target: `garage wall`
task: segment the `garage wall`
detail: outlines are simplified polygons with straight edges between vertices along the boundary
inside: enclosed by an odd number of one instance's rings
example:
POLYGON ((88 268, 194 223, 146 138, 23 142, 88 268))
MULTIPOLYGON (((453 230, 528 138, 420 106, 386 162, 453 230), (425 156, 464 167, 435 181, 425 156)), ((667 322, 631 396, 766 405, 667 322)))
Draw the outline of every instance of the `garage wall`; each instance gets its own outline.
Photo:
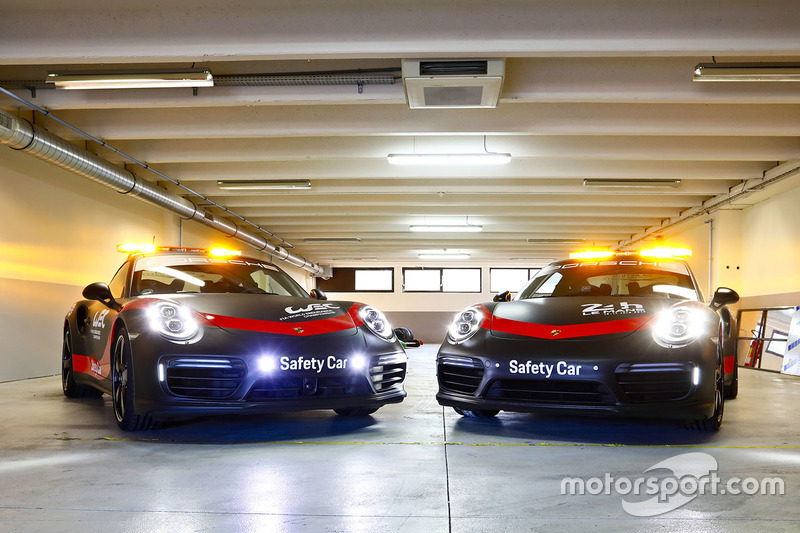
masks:
POLYGON ((715 212, 713 216, 685 223, 667 234, 669 239, 685 243, 696 252, 689 261, 708 298, 712 294, 708 289, 708 266, 709 228, 702 220, 714 218, 713 287, 727 286, 736 290, 742 298, 739 305, 744 308, 789 305, 800 305, 800 246, 798 239, 800 231, 800 185, 792 188, 782 188, 778 194, 761 201, 754 200, 749 207, 715 212))
MULTIPOLYGON (((180 232, 183 246, 227 245, 241 249, 243 245, 217 232, 195 222, 185 221, 181 232, 177 216, 121 194, 26 154, 0 146, 0 340, 4 346, 0 353, 0 382, 55 374, 59 374, 62 327, 64 317, 71 304, 79 298, 83 287, 94 281, 109 281, 125 257, 115 250, 120 242, 153 242, 178 245, 180 232)), ((305 271, 289 266, 284 268, 307 288, 311 283, 305 271)), ((268 258, 269 256, 248 251, 252 255, 268 258)))
MULTIPOLYGON (((355 268, 366 267, 394 267, 394 293, 362 292, 328 292, 329 299, 360 301, 373 305, 382 310, 395 328, 401 326, 411 328, 417 338, 428 344, 437 344, 442 342, 455 313, 472 304, 491 301, 495 294, 489 291, 489 267, 516 268, 535 268, 543 265, 507 264, 485 265, 481 267, 483 293, 402 293, 402 267, 418 267, 422 266, 460 268, 474 268, 478 265, 467 263, 438 263, 424 264, 420 263, 395 264, 375 263, 356 265, 336 265, 342 267, 346 266, 355 268)), ((508 287, 507 290, 517 290, 522 287, 508 287)))

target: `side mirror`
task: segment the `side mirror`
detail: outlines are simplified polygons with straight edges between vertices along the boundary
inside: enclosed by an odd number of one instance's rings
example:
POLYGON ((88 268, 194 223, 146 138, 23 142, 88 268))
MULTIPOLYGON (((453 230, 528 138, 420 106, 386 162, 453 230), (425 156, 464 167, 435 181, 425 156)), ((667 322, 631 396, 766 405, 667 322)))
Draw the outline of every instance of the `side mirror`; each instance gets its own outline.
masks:
POLYGON ((510 291, 503 291, 494 296, 493 299, 494 302, 504 302, 511 301, 512 297, 512 295, 510 291))
POLYGON ((715 292, 710 304, 710 307, 716 310, 725 305, 732 304, 738 302, 740 297, 737 292, 732 289, 725 287, 719 287, 715 292))
POLYGON ((322 290, 318 289, 311 289, 310 294, 311 298, 318 300, 328 300, 327 296, 322 290))
POLYGON ((91 284, 84 288, 82 294, 84 298, 99 301, 105 305, 115 310, 119 310, 122 307, 116 301, 113 296, 108 285, 103 282, 97 282, 91 284))

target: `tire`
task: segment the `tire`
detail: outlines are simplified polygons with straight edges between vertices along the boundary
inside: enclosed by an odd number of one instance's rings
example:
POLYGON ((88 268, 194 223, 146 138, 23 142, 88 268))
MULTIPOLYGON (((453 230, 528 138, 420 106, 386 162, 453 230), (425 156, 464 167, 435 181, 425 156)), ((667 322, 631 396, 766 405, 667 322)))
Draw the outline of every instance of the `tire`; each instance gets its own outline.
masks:
POLYGON ((455 412, 465 417, 470 418, 491 418, 496 416, 499 412, 499 410, 466 410, 454 407, 455 412))
POLYGON ((155 424, 152 418, 135 413, 134 400, 135 396, 133 368, 130 341, 125 327, 120 327, 116 334, 112 350, 112 405, 117 424, 123 431, 135 431, 153 428, 155 424))
POLYGON ((348 408, 343 408, 333 409, 335 413, 341 416, 352 417, 358 417, 367 416, 372 414, 376 412, 379 408, 365 408, 352 407, 348 408))
POLYGON ((735 399, 738 395, 738 390, 739 386, 738 381, 739 376, 738 375, 738 365, 734 365, 734 375, 732 381, 730 385, 726 385, 724 391, 724 395, 725 399, 735 399))
POLYGON ((62 390, 64 395, 69 398, 95 398, 103 396, 103 392, 92 387, 76 383, 74 377, 73 356, 69 329, 65 329, 62 350, 62 390))
POLYGON ((707 419, 691 422, 687 426, 703 431, 711 432, 720 430, 724 412, 725 387, 724 382, 724 367, 721 361, 719 361, 715 373, 714 403, 715 405, 713 415, 707 419))

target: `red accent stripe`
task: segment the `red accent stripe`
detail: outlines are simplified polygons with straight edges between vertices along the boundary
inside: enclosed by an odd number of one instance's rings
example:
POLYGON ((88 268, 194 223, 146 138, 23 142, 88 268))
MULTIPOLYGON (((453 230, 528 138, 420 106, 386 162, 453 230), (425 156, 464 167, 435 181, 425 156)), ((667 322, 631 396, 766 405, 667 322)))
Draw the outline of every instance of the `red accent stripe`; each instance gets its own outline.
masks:
POLYGON ((271 321, 216 315, 209 322, 221 328, 242 330, 256 332, 281 334, 299 336, 304 336, 330 333, 352 329, 364 324, 356 313, 361 304, 354 304, 347 314, 325 319, 299 322, 287 322, 271 321), (294 328, 299 328, 303 331, 298 331, 294 328))
POLYGON ((641 316, 625 319, 600 322, 577 324, 554 325, 530 323, 506 319, 495 316, 492 321, 491 326, 492 331, 537 338, 558 339, 584 337, 627 332, 631 332, 644 327, 651 327, 647 323, 652 316, 641 316), (556 330, 561 331, 556 336, 551 333, 556 330))
POLYGON ((731 356, 725 357, 723 361, 724 365, 724 373, 727 374, 733 372, 735 368, 735 358, 732 354, 731 356))
POLYGON ((101 363, 88 356, 77 354, 72 354, 73 364, 73 371, 83 373, 91 376, 95 378, 104 378, 108 376, 110 369, 110 365, 101 365, 101 363), (94 371, 92 368, 93 363, 100 368, 100 373, 94 371))

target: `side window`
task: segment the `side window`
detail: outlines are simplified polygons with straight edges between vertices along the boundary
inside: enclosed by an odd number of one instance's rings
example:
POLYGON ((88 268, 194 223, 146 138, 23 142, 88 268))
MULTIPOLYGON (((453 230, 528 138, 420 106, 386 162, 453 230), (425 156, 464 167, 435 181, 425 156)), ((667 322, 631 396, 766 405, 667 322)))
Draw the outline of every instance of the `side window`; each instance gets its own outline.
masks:
POLYGON ((123 296, 123 292, 128 278, 128 274, 130 270, 131 263, 127 260, 117 272, 109 284, 110 291, 115 298, 119 298, 123 296))

